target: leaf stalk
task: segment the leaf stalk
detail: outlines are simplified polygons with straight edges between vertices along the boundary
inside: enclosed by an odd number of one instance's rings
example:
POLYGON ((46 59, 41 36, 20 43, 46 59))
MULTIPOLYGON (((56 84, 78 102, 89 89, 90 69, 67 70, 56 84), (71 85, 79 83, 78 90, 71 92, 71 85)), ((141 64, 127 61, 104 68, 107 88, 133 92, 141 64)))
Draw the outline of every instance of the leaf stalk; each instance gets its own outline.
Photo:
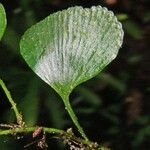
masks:
POLYGON ((0 79, 0 84, 2 88, 4 91, 4 92, 6 95, 11 105, 16 117, 18 125, 23 126, 24 124, 22 117, 22 116, 19 112, 17 108, 16 104, 12 98, 12 97, 4 82, 0 79))
POLYGON ((77 128, 82 137, 87 141, 89 141, 89 140, 84 131, 80 124, 79 125, 78 119, 73 110, 69 100, 69 96, 64 97, 62 98, 65 106, 65 108, 67 111, 73 122, 77 128))

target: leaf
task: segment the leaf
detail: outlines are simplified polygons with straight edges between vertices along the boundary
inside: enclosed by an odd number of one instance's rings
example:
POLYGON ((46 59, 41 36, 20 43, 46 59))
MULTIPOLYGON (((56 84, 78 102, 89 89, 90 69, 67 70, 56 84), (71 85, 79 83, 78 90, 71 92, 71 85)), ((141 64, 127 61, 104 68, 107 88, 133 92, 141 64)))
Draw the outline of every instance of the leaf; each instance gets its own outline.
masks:
POLYGON ((0 41, 4 33, 6 26, 7 22, 6 19, 6 15, 5 10, 2 4, 0 2, 0 41))
POLYGON ((76 6, 78 7, 73 7, 66 10, 60 11, 49 16, 32 27, 26 31, 22 38, 20 45, 21 53, 25 60, 38 76, 42 78, 43 80, 57 91, 61 97, 65 97, 69 95, 74 88, 81 83, 95 76, 113 60, 116 56, 120 47, 121 47, 123 39, 123 32, 121 24, 117 20, 117 19, 112 12, 100 6, 83 9, 84 8, 76 6))

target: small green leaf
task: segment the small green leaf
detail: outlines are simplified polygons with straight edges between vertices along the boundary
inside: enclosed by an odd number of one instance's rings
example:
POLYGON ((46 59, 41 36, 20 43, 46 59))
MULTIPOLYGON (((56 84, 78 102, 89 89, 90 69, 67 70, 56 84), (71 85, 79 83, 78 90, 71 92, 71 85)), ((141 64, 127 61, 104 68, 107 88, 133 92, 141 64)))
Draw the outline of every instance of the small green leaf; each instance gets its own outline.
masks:
POLYGON ((6 15, 5 10, 2 4, 0 2, 0 41, 4 33, 6 26, 7 21, 6 20, 6 15))
POLYGON ((60 11, 49 16, 35 25, 25 32, 20 43, 21 53, 25 60, 38 76, 40 76, 43 80, 57 91, 61 97, 67 97, 76 86, 85 81, 95 76, 113 60, 116 56, 120 47, 121 47, 123 39, 123 32, 121 24, 117 20, 113 13, 105 8, 100 7, 102 6, 93 7, 84 9, 81 7, 73 7, 66 10, 60 11))

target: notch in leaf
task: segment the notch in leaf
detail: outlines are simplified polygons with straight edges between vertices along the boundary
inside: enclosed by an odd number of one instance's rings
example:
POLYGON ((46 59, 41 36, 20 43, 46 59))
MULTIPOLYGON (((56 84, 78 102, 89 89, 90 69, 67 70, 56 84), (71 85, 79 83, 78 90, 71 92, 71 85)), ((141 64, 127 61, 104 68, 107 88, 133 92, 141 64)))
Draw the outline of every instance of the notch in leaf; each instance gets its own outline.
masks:
POLYGON ((4 33, 6 26, 7 22, 6 19, 6 15, 5 10, 2 4, 0 2, 0 41, 4 33))
POLYGON ((73 112, 70 105, 69 100, 69 95, 74 88, 81 83, 95 76, 111 62, 117 55, 118 51, 122 44, 123 40, 123 33, 122 26, 112 12, 100 6, 96 6, 98 7, 93 7, 84 9, 81 7, 74 7, 52 14, 29 29, 24 34, 20 43, 21 53, 25 60, 37 75, 41 78, 48 84, 57 91, 57 92, 62 98, 72 119, 78 128, 83 137, 86 138, 86 137, 79 124, 78 124, 76 116, 72 114, 73 112))

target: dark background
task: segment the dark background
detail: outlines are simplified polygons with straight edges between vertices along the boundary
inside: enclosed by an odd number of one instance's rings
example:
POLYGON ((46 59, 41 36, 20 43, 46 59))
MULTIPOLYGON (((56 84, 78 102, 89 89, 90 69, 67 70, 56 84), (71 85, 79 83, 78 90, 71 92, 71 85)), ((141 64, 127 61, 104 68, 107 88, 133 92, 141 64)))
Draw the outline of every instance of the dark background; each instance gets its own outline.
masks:
MULTIPOLYGON (((115 150, 150 150, 150 126, 149 121, 150 105, 148 93, 150 92, 149 60, 150 26, 150 12, 148 6, 148 0, 64 0, 1 0, 0 2, 3 4, 6 10, 8 23, 5 34, 0 44, 0 76, 6 84, 13 96, 24 116, 26 123, 31 126, 39 125, 64 129, 72 127, 76 130, 64 108, 63 103, 58 95, 52 89, 33 73, 22 58, 19 51, 19 41, 25 30, 34 24, 52 13, 72 6, 79 5, 85 7, 90 7, 94 5, 99 5, 104 6, 113 11, 117 15, 118 19, 122 22, 125 33, 124 42, 117 58, 99 75, 87 82, 77 87, 73 92, 70 98, 72 104, 81 124, 92 141, 96 141, 115 150)), ((24 149, 23 146, 33 141, 31 134, 26 134, 13 137, 0 136, 0 150, 19 150, 24 149)), ((1 87, 0 89, 0 123, 10 123, 15 122, 14 114, 1 87)), ((48 136, 48 141, 49 149, 55 150, 57 149, 61 150, 63 147, 60 141, 53 138, 53 136, 48 136)), ((30 150, 36 149, 35 144, 25 149, 30 150)))

